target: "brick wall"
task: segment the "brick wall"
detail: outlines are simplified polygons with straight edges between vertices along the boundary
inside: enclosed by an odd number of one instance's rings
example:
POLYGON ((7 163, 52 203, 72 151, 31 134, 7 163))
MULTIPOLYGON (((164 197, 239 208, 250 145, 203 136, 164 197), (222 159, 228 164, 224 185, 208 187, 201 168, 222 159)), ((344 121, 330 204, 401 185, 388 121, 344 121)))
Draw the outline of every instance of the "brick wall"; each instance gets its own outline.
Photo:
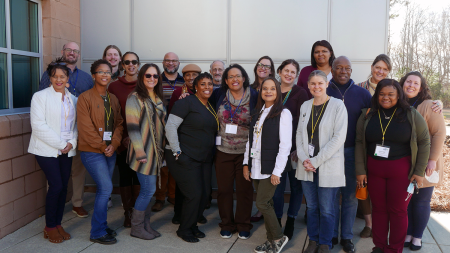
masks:
MULTIPOLYGON (((80 0, 42 0, 42 16, 43 38, 43 60, 44 66, 47 66, 50 62, 58 57, 61 57, 61 52, 63 45, 69 42, 76 42, 81 47, 81 39, 80 32, 81 34, 80 15, 80 0)), ((78 67, 81 67, 81 58, 78 62, 78 67)))
POLYGON ((31 134, 30 118, 29 114, 19 114, 21 115, 0 116, 0 239, 10 233, 27 224, 45 213, 45 201, 47 186, 45 175, 36 162, 35 157, 27 152, 29 142, 31 134))
MULTIPOLYGON (((0 238, 22 227, 45 213, 45 201, 47 186, 45 175, 36 163, 34 155, 28 154, 27 150, 31 134, 30 118, 29 114, 19 114, 21 115, 0 116, 0 238)), ((64 44, 73 41, 81 46, 80 25, 80 0, 42 0, 43 54, 43 70, 54 59, 61 56, 61 51, 64 44)), ((71 195, 72 187, 69 185, 68 199, 71 195)), ((80 68, 81 58, 78 64, 80 68)))

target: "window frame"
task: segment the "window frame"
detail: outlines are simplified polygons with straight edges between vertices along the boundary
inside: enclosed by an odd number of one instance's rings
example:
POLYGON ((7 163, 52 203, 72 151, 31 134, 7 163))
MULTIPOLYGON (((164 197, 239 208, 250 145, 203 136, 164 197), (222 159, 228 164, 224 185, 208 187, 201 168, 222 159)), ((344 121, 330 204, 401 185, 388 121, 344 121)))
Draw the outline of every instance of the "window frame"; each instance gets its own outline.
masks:
POLYGON ((43 41, 42 18, 42 0, 26 0, 38 4, 38 37, 39 45, 38 49, 39 53, 24 51, 11 48, 11 31, 10 8, 10 0, 5 0, 5 8, 6 30, 6 48, 0 47, 0 53, 3 53, 7 55, 7 70, 8 102, 8 109, 0 109, 0 116, 25 113, 30 113, 30 107, 22 108, 13 108, 13 93, 12 70, 12 55, 17 55, 33 57, 39 58, 39 72, 41 77, 43 70, 43 41))

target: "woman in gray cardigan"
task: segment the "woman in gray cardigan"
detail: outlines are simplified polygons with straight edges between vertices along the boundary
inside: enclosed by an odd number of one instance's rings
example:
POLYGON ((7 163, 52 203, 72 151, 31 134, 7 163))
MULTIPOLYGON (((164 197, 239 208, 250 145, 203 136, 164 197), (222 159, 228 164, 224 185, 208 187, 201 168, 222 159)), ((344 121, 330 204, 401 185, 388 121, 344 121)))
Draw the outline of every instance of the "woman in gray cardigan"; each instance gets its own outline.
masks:
POLYGON ((332 240, 335 216, 333 204, 339 187, 345 186, 344 159, 344 144, 346 137, 348 120, 347 119, 347 111, 343 102, 327 95, 326 90, 328 86, 327 76, 321 70, 314 70, 308 78, 308 87, 313 97, 311 100, 304 102, 300 109, 300 117, 296 136, 298 163, 297 167, 296 178, 303 181, 302 186, 307 204, 307 232, 310 239, 308 247, 304 252, 309 253, 317 252, 322 253, 328 252, 332 245, 332 240))

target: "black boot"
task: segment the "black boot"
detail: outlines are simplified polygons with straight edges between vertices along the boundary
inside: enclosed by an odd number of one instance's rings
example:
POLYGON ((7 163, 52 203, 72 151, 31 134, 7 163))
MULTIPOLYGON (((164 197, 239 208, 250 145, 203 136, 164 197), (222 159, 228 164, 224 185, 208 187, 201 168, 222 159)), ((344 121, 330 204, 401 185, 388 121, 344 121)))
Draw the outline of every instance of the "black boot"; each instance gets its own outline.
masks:
POLYGON ((288 216, 286 222, 285 226, 284 235, 285 235, 289 238, 289 242, 292 238, 294 230, 294 226, 295 218, 291 217, 288 216))
POLYGON ((280 227, 282 227, 281 218, 277 218, 279 223, 280 227))

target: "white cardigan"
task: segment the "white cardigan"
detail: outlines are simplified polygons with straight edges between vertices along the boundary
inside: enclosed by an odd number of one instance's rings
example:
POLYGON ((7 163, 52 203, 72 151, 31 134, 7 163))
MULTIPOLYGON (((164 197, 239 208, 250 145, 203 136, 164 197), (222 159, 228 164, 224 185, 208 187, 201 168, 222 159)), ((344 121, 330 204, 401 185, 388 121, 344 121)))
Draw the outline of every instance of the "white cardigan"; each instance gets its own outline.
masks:
MULTIPOLYGON (((60 138, 61 132, 61 109, 62 93, 56 92, 52 86, 35 93, 32 98, 30 112, 30 120, 32 131, 28 151, 29 153, 45 157, 58 157, 58 151, 63 149, 66 147, 67 143, 60 138)), ((69 152, 67 156, 72 157, 76 155, 76 150, 78 133, 76 125, 76 108, 77 98, 66 89, 65 90, 65 94, 70 94, 69 98, 72 105, 74 105, 75 111, 75 118, 71 128, 73 132, 73 139, 68 141, 72 144, 72 148, 69 152)))
POLYGON ((314 167, 319 169, 319 187, 341 187, 345 186, 344 150, 344 144, 346 139, 348 120, 347 110, 343 102, 339 99, 330 97, 327 107, 323 115, 319 127, 319 142, 320 150, 316 157, 309 158, 308 147, 308 139, 307 125, 310 117, 313 101, 313 99, 304 102, 300 109, 300 117, 296 136, 297 154, 299 161, 297 165, 296 178, 305 181, 313 181, 313 172, 307 172, 302 164, 304 160, 309 159, 314 167))

